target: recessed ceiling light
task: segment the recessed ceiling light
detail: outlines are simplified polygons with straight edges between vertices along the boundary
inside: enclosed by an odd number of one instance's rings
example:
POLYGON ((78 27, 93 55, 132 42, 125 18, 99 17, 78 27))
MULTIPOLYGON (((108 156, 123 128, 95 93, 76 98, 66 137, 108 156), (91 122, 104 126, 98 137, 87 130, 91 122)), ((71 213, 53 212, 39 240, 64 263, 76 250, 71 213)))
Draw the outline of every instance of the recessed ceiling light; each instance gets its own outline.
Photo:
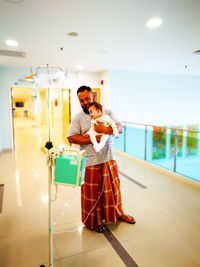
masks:
POLYGON ((5 40, 5 43, 9 46, 18 46, 18 42, 14 40, 5 40))
POLYGON ((80 65, 76 65, 76 69, 79 70, 83 69, 83 66, 79 64, 80 65))
POLYGON ((108 52, 105 50, 99 50, 97 53, 101 55, 104 55, 108 52))
POLYGON ((147 21, 146 26, 149 28, 153 28, 158 27, 162 24, 162 20, 159 18, 153 18, 155 19, 151 19, 147 21))
POLYGON ((71 32, 67 33, 67 35, 73 37, 77 37, 78 35, 78 33, 76 32, 71 32))
POLYGON ((44 203, 48 202, 49 198, 48 196, 42 196, 41 201, 44 203))

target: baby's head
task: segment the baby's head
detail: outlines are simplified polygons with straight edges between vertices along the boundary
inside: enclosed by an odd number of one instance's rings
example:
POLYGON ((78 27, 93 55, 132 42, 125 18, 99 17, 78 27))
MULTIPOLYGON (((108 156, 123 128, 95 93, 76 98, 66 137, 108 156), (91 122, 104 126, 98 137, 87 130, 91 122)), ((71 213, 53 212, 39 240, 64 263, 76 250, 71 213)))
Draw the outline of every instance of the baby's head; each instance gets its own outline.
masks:
POLYGON ((88 109, 89 112, 91 117, 94 119, 95 119, 101 116, 102 114, 102 105, 96 102, 92 102, 94 103, 91 103, 88 109))

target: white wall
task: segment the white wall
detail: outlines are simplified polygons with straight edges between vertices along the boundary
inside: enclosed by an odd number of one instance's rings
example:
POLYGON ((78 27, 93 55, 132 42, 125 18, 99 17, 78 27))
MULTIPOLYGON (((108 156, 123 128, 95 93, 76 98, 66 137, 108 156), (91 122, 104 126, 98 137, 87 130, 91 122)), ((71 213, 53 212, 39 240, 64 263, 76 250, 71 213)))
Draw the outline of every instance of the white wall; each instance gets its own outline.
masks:
POLYGON ((1 122, 0 120, 1 130, 1 150, 7 149, 11 149, 13 147, 12 130, 12 118, 11 97, 10 86, 14 83, 15 75, 15 71, 13 71, 13 77, 10 72, 8 68, 6 68, 0 67, 0 76, 1 80, 0 85, 0 92, 1 99, 0 106, 1 122))
POLYGON ((100 86, 101 90, 101 103, 102 103, 104 107, 109 108, 108 97, 108 71, 105 71, 101 73, 101 80, 103 80, 103 85, 100 86))
POLYGON ((109 71, 108 77, 109 81, 108 100, 110 106, 118 115, 119 119, 126 121, 162 125, 184 125, 190 123, 200 124, 200 107, 199 103, 200 95, 200 77, 196 76, 172 75, 165 74, 145 73, 114 71, 109 71))
POLYGON ((2 88, 1 89, 1 84, 3 81, 3 72, 1 70, 1 66, 0 69, 0 153, 3 149, 3 128, 2 130, 4 123, 3 124, 4 117, 2 112, 2 108, 1 108, 3 104, 4 98, 3 100, 4 94, 4 92, 2 88))

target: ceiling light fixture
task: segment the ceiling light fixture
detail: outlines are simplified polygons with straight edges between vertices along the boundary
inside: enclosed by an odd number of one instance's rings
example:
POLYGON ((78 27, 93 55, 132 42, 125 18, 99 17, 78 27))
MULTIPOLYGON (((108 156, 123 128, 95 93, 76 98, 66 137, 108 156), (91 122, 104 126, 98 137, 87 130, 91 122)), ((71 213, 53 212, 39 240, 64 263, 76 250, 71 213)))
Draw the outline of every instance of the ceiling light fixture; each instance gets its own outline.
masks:
POLYGON ((18 42, 14 40, 5 40, 5 43, 9 46, 13 46, 11 47, 18 46, 18 42))
POLYGON ((146 26, 149 28, 154 28, 158 27, 162 24, 162 20, 159 18, 153 18, 155 19, 151 19, 147 21, 146 26))
POLYGON ((81 65, 76 65, 76 69, 79 70, 83 69, 83 66, 81 65))
POLYGON ((42 195, 41 200, 43 203, 47 203, 49 198, 48 196, 43 196, 42 195))
POLYGON ((73 37, 77 37, 78 35, 78 33, 76 32, 71 32, 67 33, 68 36, 73 37))
POLYGON ((105 50, 99 50, 97 53, 101 55, 104 55, 108 52, 105 50))

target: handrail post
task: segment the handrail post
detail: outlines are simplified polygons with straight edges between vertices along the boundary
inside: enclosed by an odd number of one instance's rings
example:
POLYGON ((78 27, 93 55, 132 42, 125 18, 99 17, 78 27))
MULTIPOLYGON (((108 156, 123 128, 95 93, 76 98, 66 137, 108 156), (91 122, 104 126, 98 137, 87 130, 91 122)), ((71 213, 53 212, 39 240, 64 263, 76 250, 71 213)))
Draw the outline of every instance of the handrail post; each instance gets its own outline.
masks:
POLYGON ((177 140, 178 142, 177 134, 177 130, 175 130, 175 135, 174 150, 174 172, 176 172, 176 167, 177 153, 177 140))
POLYGON ((126 123, 124 126, 124 152, 126 152, 126 123))
POLYGON ((145 136, 144 139, 145 137, 144 141, 145 143, 144 150, 144 160, 146 160, 147 148, 147 125, 145 125, 145 136))

